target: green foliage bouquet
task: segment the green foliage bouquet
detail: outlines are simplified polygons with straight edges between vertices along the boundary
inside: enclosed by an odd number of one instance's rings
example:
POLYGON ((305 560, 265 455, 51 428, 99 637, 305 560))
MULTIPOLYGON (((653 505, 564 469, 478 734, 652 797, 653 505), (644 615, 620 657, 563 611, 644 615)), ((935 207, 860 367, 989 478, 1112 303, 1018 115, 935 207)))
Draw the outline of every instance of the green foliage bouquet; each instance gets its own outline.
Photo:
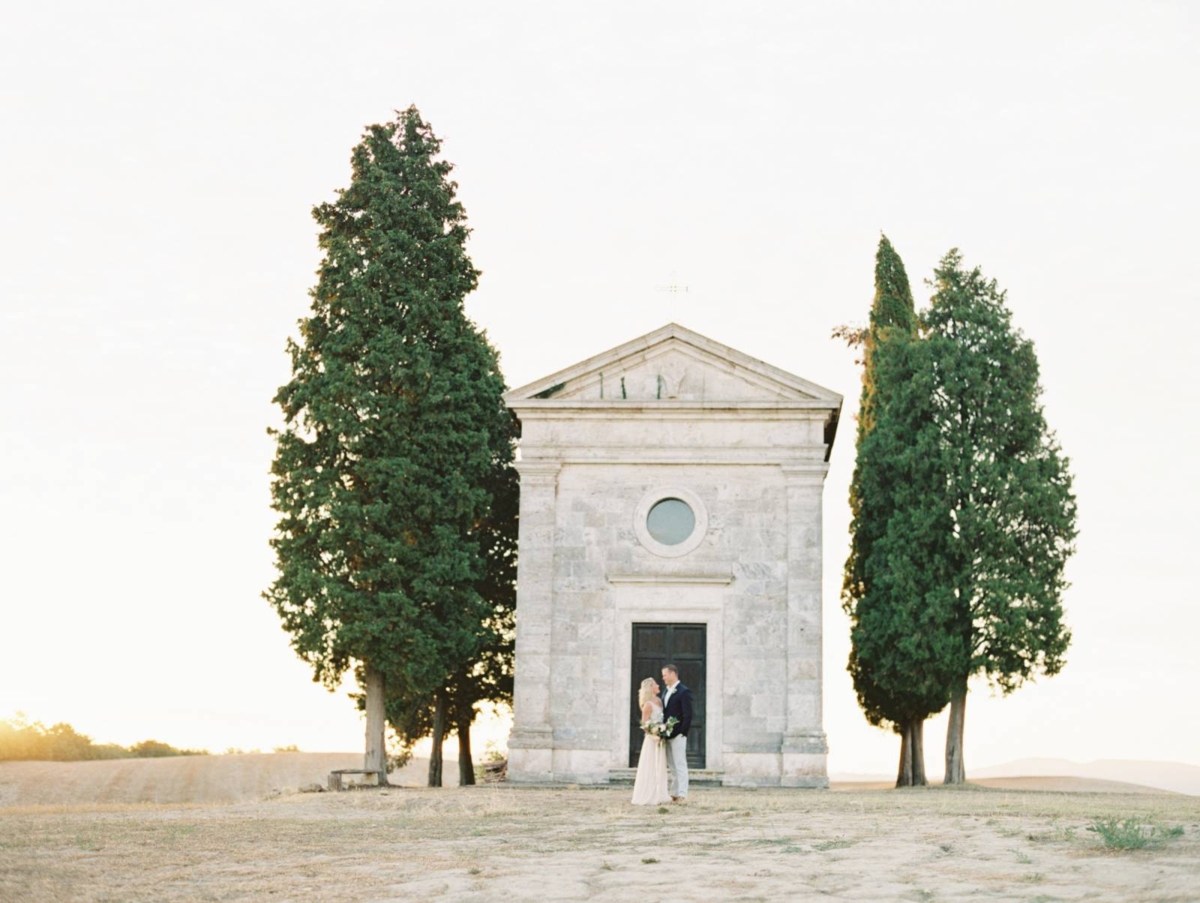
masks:
POLYGON ((642 730, 649 736, 653 737, 657 740, 662 741, 669 740, 674 727, 678 723, 678 719, 672 716, 663 722, 646 721, 641 723, 642 730))

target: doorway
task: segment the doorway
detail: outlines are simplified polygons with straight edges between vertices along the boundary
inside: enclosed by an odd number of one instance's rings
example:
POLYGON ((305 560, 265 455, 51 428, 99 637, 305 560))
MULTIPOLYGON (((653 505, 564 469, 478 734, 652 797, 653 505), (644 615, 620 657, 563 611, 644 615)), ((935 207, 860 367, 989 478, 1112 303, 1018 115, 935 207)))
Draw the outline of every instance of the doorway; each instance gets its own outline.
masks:
POLYGON ((631 719, 629 761, 630 767, 637 767, 643 740, 637 703, 638 689, 643 678, 652 677, 662 685, 661 668, 669 662, 678 665, 680 682, 691 690, 693 697, 693 721, 687 739, 687 760, 689 770, 705 768, 706 624, 633 623, 632 628, 631 691, 629 708, 631 719))

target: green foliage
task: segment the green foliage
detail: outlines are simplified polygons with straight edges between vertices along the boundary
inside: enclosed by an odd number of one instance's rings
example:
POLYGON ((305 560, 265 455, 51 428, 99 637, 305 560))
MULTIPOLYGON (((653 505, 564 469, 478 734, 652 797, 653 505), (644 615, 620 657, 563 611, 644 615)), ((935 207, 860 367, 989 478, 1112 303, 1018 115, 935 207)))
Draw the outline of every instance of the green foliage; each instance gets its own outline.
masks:
POLYGON ((902 265, 885 237, 876 260, 876 297, 864 343, 864 384, 856 466, 851 486, 852 546, 845 573, 842 601, 852 623, 851 671, 862 708, 871 722, 895 726, 938 711, 972 674, 983 673, 1006 694, 1037 673, 1054 674, 1062 667, 1070 636, 1062 617, 1063 572, 1075 538, 1076 509, 1067 461, 1044 420, 1033 344, 1013 328, 1003 292, 977 270, 964 270, 957 250, 946 255, 935 272, 935 293, 918 326, 902 265))
POLYGON ((1034 345, 1013 327, 1003 292, 977 269, 964 270, 958 250, 950 251, 935 271, 935 293, 924 319, 933 377, 933 419, 941 438, 940 466, 945 470, 944 506, 952 525, 942 534, 938 556, 944 565, 946 586, 953 593, 960 647, 956 665, 962 687, 970 674, 983 673, 1006 694, 1036 673, 1055 674, 1061 669, 1071 634, 1064 624, 1061 597, 1067 585, 1063 573, 1076 536, 1076 505, 1067 461, 1043 416, 1034 345))
POLYGON ((501 762, 506 760, 506 754, 500 751, 494 740, 489 740, 485 747, 484 753, 482 758, 484 762, 501 762))
POLYGON ((1111 850, 1125 851, 1156 847, 1160 846, 1168 840, 1183 836, 1184 830, 1182 826, 1165 827, 1139 817, 1130 817, 1123 819, 1111 817, 1096 819, 1086 830, 1097 834, 1106 847, 1111 850))
POLYGON ((46 728, 41 722, 29 722, 20 712, 11 719, 0 720, 0 761, 36 760, 41 761, 74 761, 121 758, 137 758, 188 755, 208 755, 206 750, 179 749, 158 741, 148 740, 126 747, 113 744, 94 744, 90 737, 80 734, 69 724, 59 723, 46 728))
POLYGON ((901 334, 881 345, 873 356, 878 384, 875 427, 860 441, 855 489, 859 494, 854 538, 859 554, 848 565, 844 593, 845 607, 851 619, 852 646, 849 667, 859 701, 869 722, 898 730, 906 723, 923 720, 948 703, 958 639, 953 630, 954 607, 939 541, 952 527, 943 499, 939 435, 930 420, 930 371, 925 343, 901 334))
POLYGON ((917 318, 908 278, 902 260, 886 236, 881 236, 876 256, 875 277, 875 294, 869 317, 869 327, 862 333, 863 349, 863 389, 861 397, 858 424, 858 441, 874 427, 877 394, 874 354, 891 335, 915 336, 917 332, 917 318))
POLYGON ((464 248, 469 231, 448 162, 437 159, 441 144, 413 107, 388 124, 370 126, 352 155, 352 180, 335 201, 315 207, 323 256, 309 316, 300 322, 300 343, 288 341, 293 376, 274 398, 285 415, 272 468, 273 507, 281 514, 274 539, 278 576, 265 596, 277 611, 298 655, 313 667, 314 678, 333 690, 350 667, 363 685, 365 665, 384 673, 390 713, 415 712, 455 675, 480 661, 512 618, 506 593, 494 591, 493 550, 504 545, 515 524, 497 524, 497 508, 511 478, 513 420, 500 398, 505 389, 496 353, 463 311, 463 301, 479 278, 464 248))
POLYGON ((943 708, 949 699, 949 676, 944 665, 955 638, 948 630, 953 607, 946 587, 944 562, 936 552, 938 540, 951 526, 943 504, 939 433, 932 423, 932 373, 925 344, 916 335, 917 321, 903 265, 887 238, 882 236, 876 260, 876 292, 865 342, 863 388, 857 438, 857 458, 851 485, 852 539, 843 582, 843 606, 850 618, 852 647, 848 666, 863 713, 871 723, 900 729, 943 708))

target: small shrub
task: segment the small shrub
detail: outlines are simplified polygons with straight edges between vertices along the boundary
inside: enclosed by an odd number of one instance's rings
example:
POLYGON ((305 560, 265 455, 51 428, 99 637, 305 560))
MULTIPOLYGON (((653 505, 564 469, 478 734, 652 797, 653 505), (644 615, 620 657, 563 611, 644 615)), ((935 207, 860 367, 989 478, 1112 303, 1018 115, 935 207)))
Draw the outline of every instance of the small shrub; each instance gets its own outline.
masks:
POLYGON ((652 857, 647 857, 640 860, 644 864, 659 864, 659 859, 652 857))
POLYGON ((485 746, 483 758, 484 762, 497 762, 506 760, 507 753, 500 750, 494 740, 489 740, 485 746))
POLYGON ((187 755, 206 755, 207 751, 199 750, 179 749, 157 740, 149 739, 132 745, 128 748, 135 758, 154 758, 187 755))
POLYGON ((109 743, 97 744, 89 737, 78 732, 68 723, 58 723, 48 727, 37 721, 31 722, 19 711, 13 718, 0 720, 0 761, 11 760, 72 761, 140 757, 153 757, 208 754, 206 750, 177 749, 165 743, 148 739, 128 748, 109 743))
POLYGON ((1127 851, 1159 846, 1167 840, 1177 838, 1183 835, 1183 826, 1164 827, 1137 817, 1122 819, 1114 818, 1097 819, 1086 829, 1098 835, 1107 849, 1121 851, 1127 851))

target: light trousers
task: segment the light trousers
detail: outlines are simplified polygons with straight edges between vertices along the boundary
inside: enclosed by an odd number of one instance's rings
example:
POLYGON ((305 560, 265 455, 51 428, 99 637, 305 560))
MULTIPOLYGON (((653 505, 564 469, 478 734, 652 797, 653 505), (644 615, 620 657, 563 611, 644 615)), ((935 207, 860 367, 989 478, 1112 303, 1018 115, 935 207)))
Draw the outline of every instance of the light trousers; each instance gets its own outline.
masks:
POLYGON ((688 772, 686 752, 687 740, 686 736, 678 735, 667 742, 668 790, 671 797, 686 797, 688 793, 688 772))

